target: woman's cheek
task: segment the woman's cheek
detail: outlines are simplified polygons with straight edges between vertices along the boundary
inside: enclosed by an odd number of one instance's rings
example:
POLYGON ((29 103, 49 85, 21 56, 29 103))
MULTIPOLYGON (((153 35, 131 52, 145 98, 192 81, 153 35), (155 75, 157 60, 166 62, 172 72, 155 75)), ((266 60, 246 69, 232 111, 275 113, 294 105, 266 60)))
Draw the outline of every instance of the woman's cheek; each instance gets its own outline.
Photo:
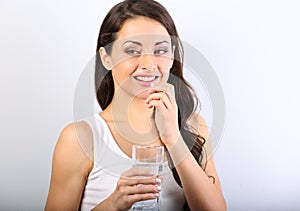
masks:
POLYGON ((167 72, 162 72, 162 77, 161 81, 163 82, 167 82, 169 77, 169 73, 170 75, 169 71, 165 71, 167 72))
POLYGON ((134 67, 133 66, 129 64, 126 64, 122 63, 124 64, 119 64, 114 68, 113 73, 112 71, 113 76, 118 84, 122 84, 123 83, 130 78, 134 71, 134 67))

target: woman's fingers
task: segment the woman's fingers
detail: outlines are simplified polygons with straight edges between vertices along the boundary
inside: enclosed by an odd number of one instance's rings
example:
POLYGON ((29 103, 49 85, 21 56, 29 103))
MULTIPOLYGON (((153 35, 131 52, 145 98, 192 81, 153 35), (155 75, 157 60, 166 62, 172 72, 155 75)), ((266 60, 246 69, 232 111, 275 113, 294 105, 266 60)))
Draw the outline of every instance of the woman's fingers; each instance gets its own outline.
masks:
POLYGON ((154 175, 155 176, 149 176, 149 169, 141 168, 133 168, 123 173, 118 181, 117 185, 116 192, 119 197, 117 198, 122 198, 123 203, 127 208, 127 205, 130 206, 134 203, 138 201, 153 199, 157 198, 161 189, 161 178, 158 177, 154 175))
POLYGON ((142 184, 145 185, 156 185, 161 183, 161 179, 156 177, 157 176, 153 176, 149 177, 150 176, 146 177, 127 177, 120 180, 121 185, 126 186, 124 185, 130 186, 142 184))
POLYGON ((159 197, 159 193, 148 193, 144 194, 140 194, 130 195, 129 198, 132 198, 130 199, 134 202, 147 200, 152 199, 158 198, 159 197))
POLYGON ((120 210, 128 210, 134 202, 152 199, 156 199, 159 195, 162 176, 160 174, 159 176, 155 175, 150 175, 150 169, 144 168, 132 168, 121 174, 114 192, 110 195, 111 201, 113 201, 116 207, 120 210))
POLYGON ((134 203, 140 201, 148 200, 153 199, 155 199, 159 197, 159 194, 157 193, 147 193, 143 194, 136 194, 128 195, 128 196, 125 201, 125 203, 130 205, 130 206, 134 203))
POLYGON ((143 185, 145 184, 141 185, 127 186, 123 187, 124 194, 128 195, 137 194, 154 193, 159 193, 161 189, 161 186, 159 185, 143 185))
POLYGON ((165 113, 167 109, 165 103, 160 100, 152 100, 146 105, 150 108, 155 107, 156 109, 164 113, 164 111, 165 113))
POLYGON ((178 134, 179 129, 178 126, 178 108, 176 102, 175 95, 174 86, 168 83, 160 83, 153 87, 148 91, 149 95, 145 101, 145 102, 149 109, 155 107, 156 111, 154 116, 156 127, 162 140, 164 144, 174 139, 174 134, 178 134))
POLYGON ((118 182, 118 186, 133 186, 142 184, 143 185, 160 185, 161 183, 161 177, 157 177, 156 175, 149 175, 149 169, 143 168, 133 168, 123 173, 120 178, 118 182))
POLYGON ((174 86, 172 84, 166 83, 160 83, 150 89, 148 92, 150 94, 157 92, 165 92, 167 94, 171 101, 173 101, 175 98, 175 93, 174 86))
POLYGON ((152 101, 161 101, 166 108, 168 109, 172 106, 172 102, 169 97, 167 93, 165 92, 156 92, 151 94, 150 94, 146 100, 145 99, 146 104, 150 106, 152 101))
POLYGON ((175 94, 173 85, 166 83, 161 83, 153 87, 148 91, 149 95, 147 99, 145 101, 148 107, 150 108, 155 107, 159 110, 164 111, 162 112, 166 111, 165 109, 169 110, 176 107, 175 94))

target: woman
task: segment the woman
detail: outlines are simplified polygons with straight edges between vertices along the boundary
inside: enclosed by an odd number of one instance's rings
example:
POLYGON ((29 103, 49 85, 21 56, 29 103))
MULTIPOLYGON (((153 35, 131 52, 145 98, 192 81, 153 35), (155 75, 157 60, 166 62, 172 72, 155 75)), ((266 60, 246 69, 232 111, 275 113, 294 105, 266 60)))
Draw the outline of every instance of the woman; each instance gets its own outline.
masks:
POLYGON ((67 126, 62 132, 54 151, 51 181, 49 193, 45 210, 129 210, 135 202, 150 199, 161 197, 161 210, 226 210, 226 205, 212 157, 208 159, 209 143, 208 131, 203 119, 195 113, 197 99, 193 91, 183 77, 182 70, 183 50, 174 24, 172 19, 164 7, 152 0, 125 0, 112 8, 103 21, 98 37, 95 78, 98 101, 103 111, 95 115, 92 119, 74 123, 67 126), (168 157, 167 172, 160 177, 137 177, 145 174, 142 169, 127 168, 115 168, 119 165, 129 163, 133 144, 148 145, 161 145, 165 147, 168 157))

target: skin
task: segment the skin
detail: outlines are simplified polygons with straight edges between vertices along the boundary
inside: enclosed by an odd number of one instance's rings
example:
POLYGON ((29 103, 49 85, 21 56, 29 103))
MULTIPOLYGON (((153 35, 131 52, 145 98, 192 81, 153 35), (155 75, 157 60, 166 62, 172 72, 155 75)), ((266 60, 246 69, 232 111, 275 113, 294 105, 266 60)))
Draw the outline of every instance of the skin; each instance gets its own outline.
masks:
MULTIPOLYGON (((204 172, 187 148, 180 134, 177 122, 177 107, 174 97, 174 88, 166 82, 173 60, 172 56, 174 49, 170 43, 163 46, 168 48, 168 55, 153 56, 157 47, 155 43, 162 38, 155 35, 162 35, 165 41, 170 41, 166 30, 160 23, 148 18, 140 17, 126 21, 118 34, 117 41, 113 48, 111 56, 107 54, 104 48, 100 48, 101 59, 105 67, 112 71, 115 88, 115 95, 110 105, 100 114, 107 123, 117 143, 123 152, 130 156, 132 147, 135 141, 126 139, 130 134, 120 134, 120 129, 124 123, 130 123, 131 127, 143 133, 150 133, 152 138, 143 144, 163 145, 168 150, 175 164, 182 183, 185 196, 192 210, 226 210, 226 204, 222 194, 220 182, 211 155, 204 172), (153 87, 145 87, 139 86, 133 77, 144 72, 160 76, 153 87), (136 55, 133 50, 124 52, 123 44, 130 38, 141 43, 140 49, 143 53, 136 55), (129 102, 126 112, 127 119, 122 119, 125 110, 120 107, 113 109, 120 102, 129 102), (154 39, 143 40, 141 35, 152 34, 154 39), (207 175, 215 176, 215 183, 210 179, 207 175), (153 116, 154 108, 156 109, 154 119, 153 116)), ((87 178, 93 167, 92 133, 86 123, 80 122, 68 125, 62 132, 57 143, 53 156, 52 173, 49 192, 45 210, 78 210, 87 178), (83 143, 85 150, 81 149, 83 143)), ((137 201, 156 198, 160 190, 160 180, 154 176, 141 178, 136 176, 147 175, 143 169, 130 169, 122 174, 113 193, 106 199, 97 205, 93 210, 127 210, 137 201), (142 183, 142 186, 135 186, 142 183)), ((207 140, 209 140, 208 130, 202 117, 195 114, 191 119, 192 127, 207 140)), ((206 147, 209 152, 209 143, 206 147)))

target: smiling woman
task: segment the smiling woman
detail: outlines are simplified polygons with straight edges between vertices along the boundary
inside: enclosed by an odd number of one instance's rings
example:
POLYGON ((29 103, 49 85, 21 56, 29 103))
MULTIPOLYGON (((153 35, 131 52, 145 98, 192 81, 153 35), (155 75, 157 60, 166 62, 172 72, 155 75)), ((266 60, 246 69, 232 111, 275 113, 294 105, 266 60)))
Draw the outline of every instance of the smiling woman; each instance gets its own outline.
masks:
POLYGON ((167 82, 170 68, 173 64, 173 56, 175 47, 172 47, 171 38, 167 33, 166 29, 157 22, 151 19, 143 17, 138 17, 132 20, 125 22, 124 25, 118 35, 118 39, 113 42, 110 56, 106 51, 109 46, 101 47, 99 50, 102 62, 106 69, 111 71, 112 76, 114 83, 114 88, 117 89, 122 84, 127 83, 126 89, 131 90, 136 90, 136 92, 131 95, 142 94, 137 92, 147 91, 141 89, 144 87, 152 87, 161 82, 167 82), (153 31, 160 34, 151 34, 153 31), (133 36, 127 37, 126 36, 133 34, 133 36))
POLYGON ((103 110, 101 113, 69 125, 63 130, 55 148, 53 158, 51 182, 45 210, 129 210, 135 202, 159 198, 161 202, 161 210, 223 210, 227 208, 223 197, 221 187, 212 157, 208 157, 210 146, 208 131, 204 121, 195 111, 197 104, 197 98, 192 89, 183 77, 183 50, 173 21, 165 8, 155 1, 149 0, 126 0, 113 7, 103 21, 98 38, 95 72, 95 83, 98 102, 103 110), (132 145, 145 145, 164 146, 167 155, 163 167, 162 175, 147 176, 144 169, 131 168, 132 145))

